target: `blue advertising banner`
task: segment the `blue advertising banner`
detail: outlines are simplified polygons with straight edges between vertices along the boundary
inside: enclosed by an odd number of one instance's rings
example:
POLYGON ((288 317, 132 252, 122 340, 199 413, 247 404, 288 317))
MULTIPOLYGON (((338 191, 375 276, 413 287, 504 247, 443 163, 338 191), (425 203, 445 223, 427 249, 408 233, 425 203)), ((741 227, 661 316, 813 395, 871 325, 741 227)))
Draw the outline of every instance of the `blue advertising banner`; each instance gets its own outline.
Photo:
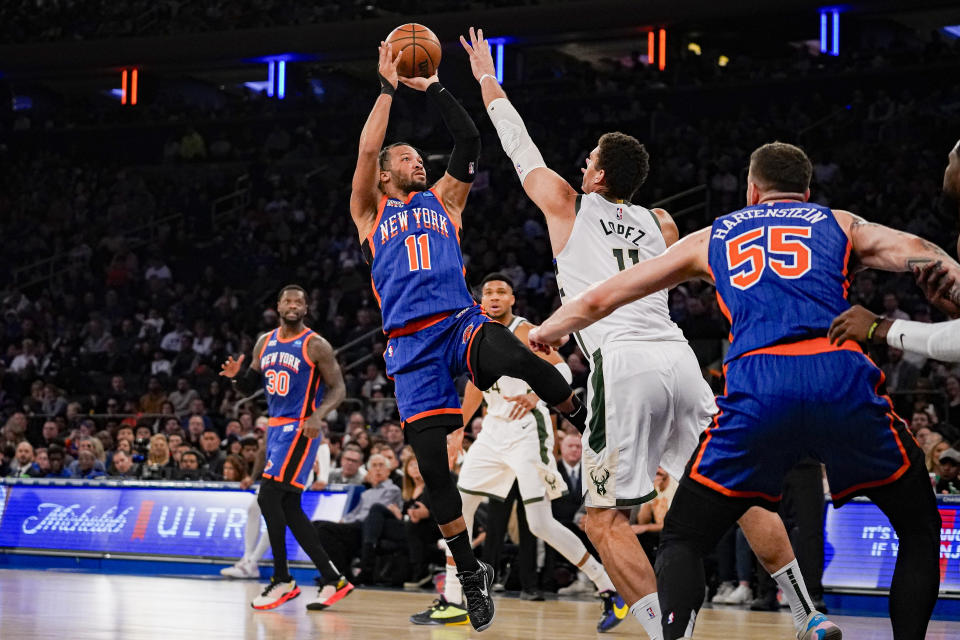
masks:
MULTIPOLYGON (((219 489, 168 488, 127 486, 109 487, 17 484, 0 486, 0 548, 121 554, 234 559, 243 555, 243 539, 249 505, 256 499, 252 492, 225 488, 219 489)), ((339 520, 345 512, 352 491, 305 492, 302 499, 304 510, 312 520, 339 520)), ((291 561, 310 561, 288 533, 288 556, 291 561)), ((265 527, 261 519, 261 529, 265 536, 265 527)))
MULTIPOLYGON (((854 501, 837 510, 828 505, 825 522, 825 566, 822 585, 829 588, 889 589, 898 550, 898 539, 890 523, 873 503, 854 501)), ((941 591, 960 592, 960 496, 940 496, 939 507, 942 520, 940 557, 941 591)))

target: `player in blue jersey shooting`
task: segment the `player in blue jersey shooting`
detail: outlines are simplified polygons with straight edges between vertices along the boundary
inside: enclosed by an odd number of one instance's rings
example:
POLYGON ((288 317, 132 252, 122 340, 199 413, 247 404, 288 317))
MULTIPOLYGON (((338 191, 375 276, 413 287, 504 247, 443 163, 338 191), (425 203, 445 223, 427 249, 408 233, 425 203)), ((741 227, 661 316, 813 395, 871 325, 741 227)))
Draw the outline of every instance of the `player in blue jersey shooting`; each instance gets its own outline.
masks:
POLYGON ((250 366, 241 374, 244 355, 235 360, 231 356, 222 366, 221 375, 232 379, 235 386, 246 396, 263 387, 267 401, 269 417, 265 461, 258 498, 273 552, 274 573, 269 585, 250 605, 256 609, 272 609, 299 595, 300 590, 288 571, 285 535, 288 527, 322 576, 317 597, 307 605, 307 610, 322 610, 349 594, 354 587, 331 561, 322 546, 317 532, 301 507, 301 497, 321 443, 324 418, 340 404, 345 396, 345 384, 331 344, 304 324, 308 303, 305 290, 295 284, 281 289, 277 306, 281 326, 259 337, 254 348, 250 366))
POLYGON ((504 375, 525 380, 539 397, 565 414, 582 431, 586 410, 571 393, 569 367, 555 367, 534 354, 502 325, 485 316, 467 288, 459 238, 467 196, 475 176, 480 147, 480 134, 467 112, 435 76, 428 78, 399 78, 391 44, 380 43, 378 70, 381 90, 361 134, 350 202, 351 214, 371 270, 373 291, 381 306, 385 332, 389 338, 385 355, 387 374, 394 379, 398 407, 408 442, 412 445, 434 506, 432 511, 457 567, 471 623, 480 632, 491 624, 495 609, 489 593, 493 583, 493 569, 475 558, 463 518, 461 498, 447 466, 447 434, 462 427, 462 410, 453 378, 467 372, 478 389, 485 390, 504 375), (424 93, 438 109, 455 143, 445 173, 430 189, 421 154, 409 144, 396 143, 383 147, 392 102, 399 83, 424 93))
MULTIPOLYGON (((897 272, 909 271, 914 264, 940 260, 955 280, 960 276, 960 266, 936 245, 913 235, 868 222, 851 213, 808 203, 812 165, 803 150, 781 142, 762 146, 751 155, 746 208, 718 218, 712 226, 685 237, 662 255, 637 264, 565 304, 528 337, 533 347, 547 349, 561 344, 569 333, 587 326, 625 304, 694 278, 716 282, 718 303, 731 322, 731 347, 725 359, 726 391, 716 402, 721 410, 693 453, 664 524, 656 566, 665 640, 689 637, 704 594, 702 556, 714 548, 720 536, 753 504, 776 510, 784 474, 808 454, 824 463, 836 507, 859 495, 867 496, 888 516, 900 540, 890 594, 890 612, 894 640, 922 640, 936 601, 939 582, 939 546, 941 522, 921 451, 886 397, 879 394, 884 376, 855 342, 833 345, 826 336, 835 316, 850 306, 845 299, 854 265, 897 272)), ((813 615, 803 631, 804 637, 839 639, 840 631, 813 615)), ((788 589, 802 576, 779 576, 788 589)))

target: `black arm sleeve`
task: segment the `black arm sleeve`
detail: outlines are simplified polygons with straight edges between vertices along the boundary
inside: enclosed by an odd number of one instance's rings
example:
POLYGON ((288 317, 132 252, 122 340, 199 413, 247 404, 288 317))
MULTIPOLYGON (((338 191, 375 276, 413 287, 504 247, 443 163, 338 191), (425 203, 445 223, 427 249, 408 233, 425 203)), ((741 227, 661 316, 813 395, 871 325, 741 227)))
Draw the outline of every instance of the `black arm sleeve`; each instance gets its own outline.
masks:
POLYGON ((245 396, 249 396, 259 389, 261 382, 261 374, 248 367, 241 375, 233 379, 234 386, 245 396))
POLYGON ((429 97, 438 107, 445 124, 453 137, 455 142, 447 168, 447 172, 459 181, 470 183, 475 179, 481 145, 479 131, 468 113, 449 91, 444 88, 440 83, 434 83, 428 87, 426 92, 429 97))

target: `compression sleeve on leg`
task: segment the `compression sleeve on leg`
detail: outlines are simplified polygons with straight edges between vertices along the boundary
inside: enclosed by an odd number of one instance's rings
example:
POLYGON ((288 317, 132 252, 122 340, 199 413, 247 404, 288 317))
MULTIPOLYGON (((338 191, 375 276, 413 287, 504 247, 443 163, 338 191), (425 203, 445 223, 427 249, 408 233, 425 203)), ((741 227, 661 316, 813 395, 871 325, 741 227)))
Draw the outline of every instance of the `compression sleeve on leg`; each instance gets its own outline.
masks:
POLYGON ((535 169, 546 167, 541 153, 532 140, 521 117, 508 99, 504 98, 498 98, 490 103, 487 108, 490 119, 494 125, 504 150, 512 162, 522 184, 527 176, 535 169))

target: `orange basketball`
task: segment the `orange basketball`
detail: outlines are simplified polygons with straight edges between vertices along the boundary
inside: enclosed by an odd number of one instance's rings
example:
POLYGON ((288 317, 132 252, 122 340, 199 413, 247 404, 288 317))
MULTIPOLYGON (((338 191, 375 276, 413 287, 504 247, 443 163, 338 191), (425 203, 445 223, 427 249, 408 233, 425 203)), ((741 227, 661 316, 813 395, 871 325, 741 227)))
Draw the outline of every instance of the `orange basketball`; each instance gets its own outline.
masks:
POLYGON ((429 28, 417 23, 408 23, 395 28, 387 37, 386 41, 392 44, 394 55, 402 51, 402 55, 398 67, 398 75, 405 77, 429 77, 435 74, 441 58, 441 46, 437 37, 429 28))

